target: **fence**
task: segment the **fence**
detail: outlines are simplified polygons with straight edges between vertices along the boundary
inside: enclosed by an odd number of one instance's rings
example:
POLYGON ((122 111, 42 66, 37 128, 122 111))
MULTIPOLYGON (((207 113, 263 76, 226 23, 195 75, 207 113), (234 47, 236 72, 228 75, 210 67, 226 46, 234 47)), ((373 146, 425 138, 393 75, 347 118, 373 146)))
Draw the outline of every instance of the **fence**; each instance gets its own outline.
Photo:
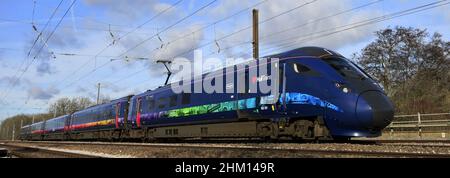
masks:
POLYGON ((386 131, 390 132, 391 137, 396 131, 411 132, 417 132, 418 137, 422 137, 424 132, 433 132, 440 133, 443 138, 447 137, 447 132, 450 131, 450 113, 443 113, 423 114, 419 113, 414 115, 401 115, 395 116, 395 120, 386 128, 386 131))

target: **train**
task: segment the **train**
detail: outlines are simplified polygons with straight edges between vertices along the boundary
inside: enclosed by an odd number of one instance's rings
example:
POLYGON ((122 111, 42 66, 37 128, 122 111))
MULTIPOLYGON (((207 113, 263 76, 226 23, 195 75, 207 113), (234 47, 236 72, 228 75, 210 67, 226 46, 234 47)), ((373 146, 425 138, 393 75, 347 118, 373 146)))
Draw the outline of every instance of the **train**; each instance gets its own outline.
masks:
MULTIPOLYGON (((394 107, 381 85, 372 77, 356 64, 335 51, 319 47, 304 47, 265 57, 279 59, 279 64, 273 72, 279 72, 280 77, 268 79, 279 83, 278 93, 269 95, 260 92, 246 93, 240 93, 236 91, 229 93, 175 93, 171 88, 171 84, 139 94, 127 96, 107 103, 98 105, 67 115, 21 127, 20 139, 25 140, 106 140, 111 141, 134 140, 150 141, 181 140, 236 139, 264 139, 275 140, 284 139, 307 140, 347 140, 357 137, 377 137, 381 135, 383 129, 391 123, 394 117, 394 107)), ((249 72, 250 65, 241 72, 235 66, 227 67, 237 75, 244 75, 246 82, 259 82, 258 78, 249 72)), ((238 84, 225 82, 224 87, 238 84)), ((257 61, 254 65, 260 66, 265 64, 257 61)), ((217 73, 226 72, 225 67, 217 73)))

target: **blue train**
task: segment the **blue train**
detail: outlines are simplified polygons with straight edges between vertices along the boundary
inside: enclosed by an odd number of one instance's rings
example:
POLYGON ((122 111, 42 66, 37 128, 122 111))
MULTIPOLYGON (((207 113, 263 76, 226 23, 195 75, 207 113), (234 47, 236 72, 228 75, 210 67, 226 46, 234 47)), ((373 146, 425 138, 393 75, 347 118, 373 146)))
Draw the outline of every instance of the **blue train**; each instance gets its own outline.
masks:
MULTIPOLYGON (((355 64, 336 52, 327 49, 316 47, 306 47, 267 57, 280 59, 275 71, 268 72, 279 72, 279 78, 268 80, 278 80, 279 86, 278 93, 269 95, 258 92, 234 92, 210 94, 202 93, 174 93, 169 85, 137 95, 125 97, 117 100, 43 122, 23 127, 21 133, 21 138, 25 140, 108 140, 139 139, 148 141, 162 139, 199 139, 222 138, 249 138, 272 139, 288 138, 295 139, 348 139, 354 137, 376 137, 381 135, 381 131, 392 122, 394 114, 394 106, 376 81, 368 74, 355 64)), ((237 78, 240 74, 248 82, 258 82, 258 76, 254 76, 249 72, 249 68, 264 65, 260 62, 255 62, 257 66, 247 65, 244 72, 239 72, 236 65, 216 72, 225 76, 225 72, 232 70, 237 78)), ((237 84, 224 82, 224 87, 237 84)), ((249 86, 244 86, 245 91, 249 91, 249 86)))

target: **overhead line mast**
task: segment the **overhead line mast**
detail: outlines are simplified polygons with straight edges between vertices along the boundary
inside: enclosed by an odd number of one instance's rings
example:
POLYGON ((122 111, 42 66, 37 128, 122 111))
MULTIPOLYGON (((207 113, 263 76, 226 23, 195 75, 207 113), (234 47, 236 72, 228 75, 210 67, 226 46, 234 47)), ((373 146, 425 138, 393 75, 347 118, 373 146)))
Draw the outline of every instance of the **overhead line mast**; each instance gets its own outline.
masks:
POLYGON ((253 9, 253 58, 256 60, 260 59, 259 58, 259 10, 255 9, 253 9))

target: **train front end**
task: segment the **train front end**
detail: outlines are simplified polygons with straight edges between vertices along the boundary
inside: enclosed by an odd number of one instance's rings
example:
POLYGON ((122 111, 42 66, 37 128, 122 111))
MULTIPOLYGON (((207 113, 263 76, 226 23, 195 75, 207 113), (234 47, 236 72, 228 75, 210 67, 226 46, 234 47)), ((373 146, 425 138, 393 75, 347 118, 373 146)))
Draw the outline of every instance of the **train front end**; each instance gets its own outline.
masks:
POLYGON ((290 113, 311 113, 322 116, 331 136, 335 138, 368 137, 376 137, 381 135, 383 129, 387 127, 392 121, 394 117, 394 106, 380 85, 367 73, 354 63, 335 52, 322 48, 311 47, 301 49, 303 57, 286 62, 287 66, 287 99, 288 109, 290 113))

